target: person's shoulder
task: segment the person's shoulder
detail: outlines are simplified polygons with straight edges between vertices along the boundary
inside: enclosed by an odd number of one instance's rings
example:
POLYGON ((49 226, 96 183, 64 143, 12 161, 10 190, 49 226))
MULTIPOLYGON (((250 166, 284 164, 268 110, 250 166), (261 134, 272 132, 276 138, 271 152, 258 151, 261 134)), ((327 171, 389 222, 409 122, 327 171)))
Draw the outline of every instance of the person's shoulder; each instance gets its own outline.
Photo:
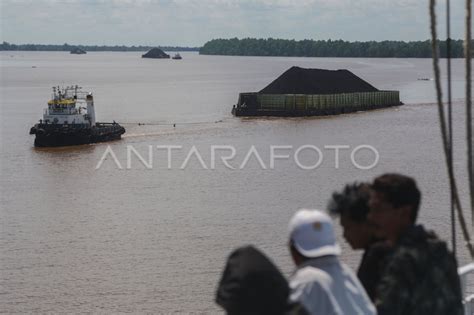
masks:
POLYGON ((414 247, 428 243, 446 243, 440 239, 434 231, 426 229, 423 225, 415 225, 406 229, 400 236, 398 243, 398 245, 405 246, 414 247))
POLYGON ((421 270, 434 269, 432 267, 438 266, 437 267, 443 266, 451 268, 456 268, 456 262, 452 253, 448 248, 446 242, 442 240, 432 231, 427 230, 422 226, 415 226, 404 234, 399 242, 394 248, 389 260, 389 264, 391 268, 400 269, 420 268, 421 270))
POLYGON ((290 280, 290 286, 291 292, 289 300, 292 302, 298 302, 307 310, 312 314, 334 314, 334 308, 331 290, 332 277, 323 270, 308 265, 297 270, 290 280))
POLYGON ((293 283, 294 282, 302 283, 319 282, 327 282, 331 281, 331 277, 328 273, 321 269, 310 266, 306 266, 297 270, 291 279, 293 283))
POLYGON ((422 225, 418 225, 411 228, 403 234, 396 248, 395 253, 399 254, 402 253, 434 253, 440 255, 445 255, 450 253, 446 242, 442 240, 437 236, 435 232, 430 230, 426 230, 422 225))

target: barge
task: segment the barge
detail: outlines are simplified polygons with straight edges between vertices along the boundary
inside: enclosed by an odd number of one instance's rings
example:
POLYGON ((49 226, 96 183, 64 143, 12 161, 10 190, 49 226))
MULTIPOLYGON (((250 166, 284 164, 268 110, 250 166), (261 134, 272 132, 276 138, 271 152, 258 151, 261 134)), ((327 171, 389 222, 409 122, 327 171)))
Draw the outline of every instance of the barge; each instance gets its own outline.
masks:
POLYGON ((77 145, 108 141, 120 139, 121 135, 125 133, 125 128, 116 122, 108 123, 95 122, 95 113, 93 97, 92 93, 82 91, 77 85, 64 88, 57 87, 53 87, 53 94, 48 106, 44 111, 42 119, 30 129, 30 134, 35 135, 34 145, 37 147, 51 147, 77 145))
POLYGON ((305 69, 293 66, 265 88, 258 92, 240 93, 237 104, 232 107, 232 114, 236 116, 314 116, 331 115, 382 108, 401 105, 399 91, 380 91, 348 70, 305 69))

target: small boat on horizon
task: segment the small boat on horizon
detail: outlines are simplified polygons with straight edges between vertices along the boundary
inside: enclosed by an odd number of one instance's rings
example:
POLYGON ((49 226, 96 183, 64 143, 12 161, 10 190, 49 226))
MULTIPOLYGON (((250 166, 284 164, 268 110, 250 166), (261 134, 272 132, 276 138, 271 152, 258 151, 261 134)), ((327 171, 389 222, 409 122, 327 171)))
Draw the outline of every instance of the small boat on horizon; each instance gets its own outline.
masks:
POLYGON ((73 48, 70 52, 70 54, 84 54, 88 53, 84 50, 78 47, 73 48))
POLYGON ((181 55, 178 53, 177 53, 171 58, 177 60, 178 60, 182 59, 181 55))

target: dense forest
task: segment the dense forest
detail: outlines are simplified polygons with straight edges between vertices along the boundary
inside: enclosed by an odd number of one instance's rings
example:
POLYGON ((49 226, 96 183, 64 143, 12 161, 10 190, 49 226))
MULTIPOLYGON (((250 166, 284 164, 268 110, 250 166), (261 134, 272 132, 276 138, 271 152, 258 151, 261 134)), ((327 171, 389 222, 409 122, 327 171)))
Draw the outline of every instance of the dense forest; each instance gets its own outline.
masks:
MULTIPOLYGON (((300 40, 302 41, 267 38, 269 39, 259 39, 247 38, 243 39, 233 38, 231 39, 215 39, 208 42, 199 50, 200 54, 209 55, 227 55, 250 56, 287 56, 310 57, 387 57, 410 58, 431 58, 431 40, 406 42, 402 41, 385 41, 351 42, 340 40, 300 40)), ((451 57, 456 58, 463 57, 463 40, 451 40, 451 57)), ((440 41, 439 44, 441 57, 446 57, 446 41, 440 41)))
MULTIPOLYGON (((302 41, 269 38, 263 39, 244 38, 246 39, 231 38, 233 39, 216 39, 209 41, 202 47, 157 46, 163 51, 199 51, 200 54, 207 55, 266 56, 287 56, 310 57, 387 57, 410 58, 431 58, 431 44, 430 40, 409 42, 399 41, 385 41, 351 42, 340 40, 300 40, 302 41)), ((156 46, 134 46, 78 45, 64 44, 60 45, 44 44, 12 44, 4 41, 0 46, 0 51, 70 51, 76 47, 90 52, 97 51, 115 51, 119 52, 128 51, 148 51, 156 46)), ((463 58, 463 40, 451 40, 451 57, 456 58, 463 58)), ((440 53, 441 57, 447 57, 446 41, 439 41, 440 53)), ((474 40, 472 46, 474 47, 474 40)))
MULTIPOLYGON (((11 44, 7 42, 3 42, 0 46, 0 51, 70 51, 74 48, 79 48, 86 51, 121 51, 119 52, 128 51, 147 51, 157 46, 107 46, 103 45, 101 46, 85 45, 71 45, 66 43, 61 45, 41 44, 11 44)), ((161 46, 157 47, 165 51, 198 51, 200 47, 181 47, 161 46)))

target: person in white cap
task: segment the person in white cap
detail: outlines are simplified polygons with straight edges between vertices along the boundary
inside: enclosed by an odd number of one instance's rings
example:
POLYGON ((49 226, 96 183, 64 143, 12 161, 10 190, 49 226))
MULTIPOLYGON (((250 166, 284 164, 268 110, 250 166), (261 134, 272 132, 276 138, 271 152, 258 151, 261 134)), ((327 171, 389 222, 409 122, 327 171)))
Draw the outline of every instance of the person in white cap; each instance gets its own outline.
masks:
POLYGON ((346 266, 340 262, 338 257, 341 251, 336 241, 332 220, 328 215, 318 210, 308 210, 304 209, 298 211, 291 219, 289 225, 289 245, 292 258, 297 268, 290 280, 290 302, 300 302, 310 314, 325 314, 338 315, 349 314, 353 315, 360 314, 376 314, 375 308, 355 274, 346 266))

